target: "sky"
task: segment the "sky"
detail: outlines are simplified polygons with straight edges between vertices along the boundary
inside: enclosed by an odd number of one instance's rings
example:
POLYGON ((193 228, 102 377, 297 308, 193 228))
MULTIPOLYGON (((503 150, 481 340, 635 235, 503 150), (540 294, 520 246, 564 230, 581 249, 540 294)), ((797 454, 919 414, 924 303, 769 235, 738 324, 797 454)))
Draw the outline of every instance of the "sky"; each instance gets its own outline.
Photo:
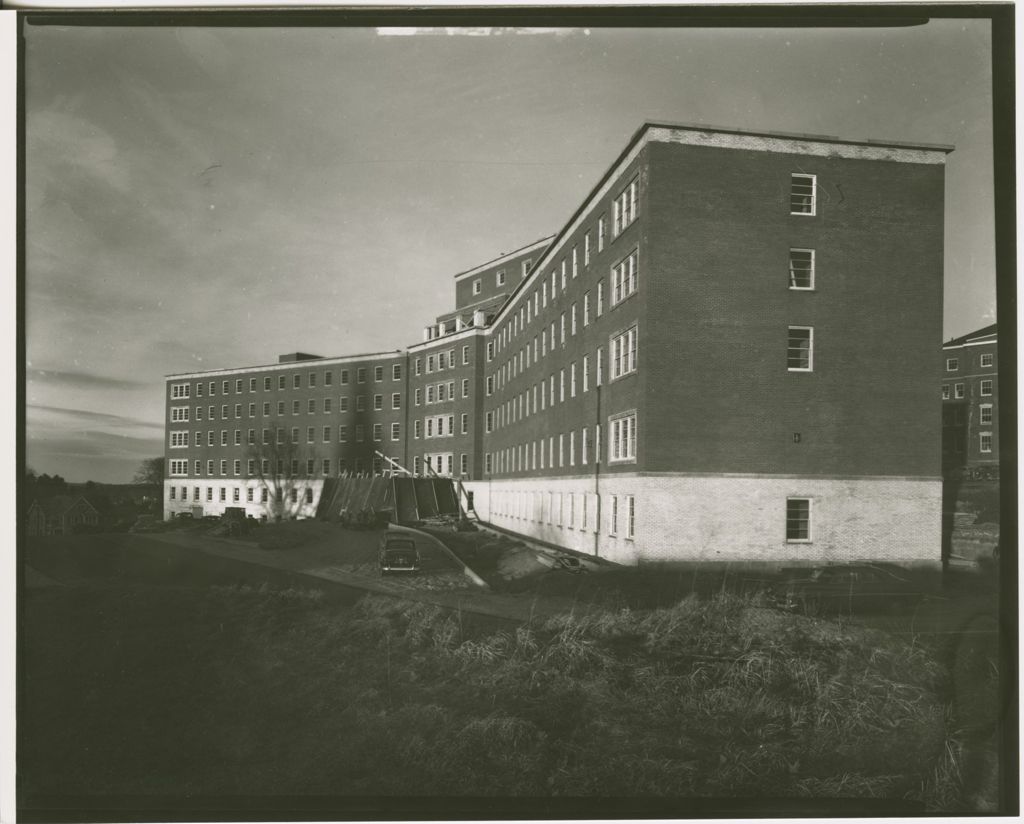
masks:
POLYGON ((947 160, 944 339, 995 322, 990 37, 988 20, 937 20, 907 28, 424 30, 25 26, 25 290, 27 462, 30 468, 76 481, 128 482, 143 459, 163 454, 164 375, 272 363, 283 353, 301 351, 327 356, 394 350, 422 340, 422 327, 454 305, 454 274, 558 231, 645 119, 957 146, 947 160))

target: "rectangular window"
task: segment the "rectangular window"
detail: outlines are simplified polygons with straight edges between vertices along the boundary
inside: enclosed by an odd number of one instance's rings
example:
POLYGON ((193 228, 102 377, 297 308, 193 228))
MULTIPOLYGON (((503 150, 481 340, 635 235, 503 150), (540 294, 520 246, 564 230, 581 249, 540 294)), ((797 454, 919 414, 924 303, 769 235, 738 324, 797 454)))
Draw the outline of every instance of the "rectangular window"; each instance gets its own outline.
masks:
POLYGON ((184 448, 189 446, 189 433, 185 431, 170 432, 170 448, 184 448))
POLYGON ((316 411, 316 403, 315 399, 307 399, 307 414, 314 414, 316 411))
POLYGON ((636 371, 637 365, 637 330, 634 326, 626 331, 611 338, 610 345, 610 378, 614 380, 626 374, 636 371))
POLYGON ((188 472, 188 463, 187 459, 176 459, 170 461, 170 476, 185 476, 188 472))
POLYGON ((609 441, 609 462, 636 461, 636 412, 632 412, 609 419, 610 436, 609 441))
POLYGON ((980 443, 979 448, 982 453, 992 453, 992 432, 979 432, 980 443))
POLYGON ((323 398, 323 413, 332 413, 332 398, 323 398))
POLYGON ((597 245, 598 253, 604 249, 606 229, 605 231, 606 221, 605 216, 601 215, 598 219, 597 230, 597 245))
POLYGON ((230 381, 226 380, 222 384, 222 394, 228 394, 230 391, 230 381))
POLYGON ((184 406, 179 407, 171 407, 171 422, 185 422, 189 421, 189 415, 190 407, 184 406))
POLYGON ((277 404, 277 415, 284 415, 285 411, 285 402, 280 400, 277 404))
POLYGON ((570 363, 570 397, 576 397, 576 365, 575 361, 570 363))
POLYGON ((582 390, 585 394, 589 389, 589 355, 584 355, 582 363, 582 390))
POLYGON ((599 280, 597 283, 597 287, 596 308, 595 313, 598 318, 602 315, 604 306, 604 298, 603 281, 599 280))
POLYGON ((324 426, 322 429, 322 442, 330 442, 331 438, 331 426, 324 426))
POLYGON ((947 384, 943 384, 941 390, 941 396, 943 400, 948 400, 950 397, 950 386, 947 384))
POLYGON ((789 276, 789 288, 796 290, 814 290, 815 258, 815 251, 810 249, 790 249, 789 276))
POLYGON ((808 215, 814 216, 816 212, 816 176, 804 174, 791 174, 790 208, 791 214, 808 215))
POLYGON ((191 389, 191 385, 187 383, 182 384, 172 384, 171 387, 172 390, 171 395, 172 399, 182 399, 190 397, 191 389))
POLYGON ((786 542, 810 542, 811 538, 810 522, 811 512, 811 500, 807 498, 787 498, 786 505, 786 542))
POLYGON ((617 496, 609 496, 609 536, 616 536, 618 532, 618 500, 617 496))
POLYGON ((331 461, 328 457, 322 460, 321 472, 325 476, 329 476, 331 468, 331 461))
POLYGON ((293 377, 293 389, 301 389, 301 375, 296 373, 293 377))
POLYGON ((360 443, 364 442, 365 436, 365 430, 364 425, 360 424, 356 424, 355 431, 356 441, 360 443))
POLYGON ((236 429, 234 432, 234 446, 241 446, 241 430, 236 429))
POLYGON ((339 442, 347 442, 347 425, 340 425, 338 428, 339 442))
POLYGON ((299 444, 299 428, 294 426, 291 430, 291 444, 299 444))
POLYGON ((980 395, 984 397, 992 396, 993 391, 993 380, 982 380, 980 383, 980 395))
POLYGON ((979 420, 980 423, 986 425, 991 424, 993 420, 993 409, 992 404, 982 404, 979 408, 980 415, 979 420))
POLYGON ((256 391, 256 383, 257 383, 255 378, 249 378, 248 392, 252 393, 256 391))
POLYGON ((315 427, 307 427, 307 443, 315 443, 315 427))
POLYGON ((256 413, 256 404, 251 402, 248 406, 248 413, 247 417, 255 417, 256 413))
POLYGON ((991 354, 981 354, 980 357, 980 366, 983 368, 988 368, 993 366, 993 360, 994 356, 991 354))
POLYGON ((264 376, 263 387, 264 391, 269 391, 272 387, 272 380, 270 376, 264 376))
POLYGON ((327 370, 324 374, 324 386, 333 386, 333 371, 327 370))
POLYGON ((611 271, 611 305, 616 305, 636 292, 638 276, 638 250, 634 249, 633 251, 613 267, 611 271))
POLYGON ((813 329, 809 327, 788 327, 787 369, 791 371, 813 371, 813 329))
POLYGON ((951 358, 946 360, 946 372, 957 371, 959 367, 958 358, 951 358))
POLYGON ((400 440, 400 423, 394 421, 391 425, 391 440, 396 441, 400 440))
POLYGON ((625 510, 625 535, 626 539, 633 539, 635 535, 635 498, 632 494, 624 496, 625 510))
POLYGON ((384 370, 382 366, 376 366, 374 369, 374 381, 377 382, 383 381, 384 377, 384 370))
POLYGON ((294 399, 292 403, 292 415, 298 415, 300 411, 300 403, 301 403, 298 399, 294 399))
POLYGON ((392 393, 392 409, 397 410, 401 408, 401 393, 392 393))
POLYGON ((373 409, 376 411, 381 411, 383 408, 383 396, 380 394, 375 394, 373 397, 373 409))
POLYGON ((955 399, 963 399, 965 396, 965 387, 963 383, 955 383, 954 386, 954 395, 955 399))
POLYGON ((243 379, 237 379, 235 383, 235 392, 239 394, 243 391, 243 379))
POLYGON ((482 283, 481 279, 477 278, 472 281, 472 294, 475 296, 480 294, 482 287, 482 283))
POLYGON ((241 459, 233 459, 233 476, 241 476, 241 459))
POLYGON ((613 200, 613 237, 617 236, 629 225, 634 221, 637 215, 638 189, 638 177, 635 177, 621 193, 613 200))
POLYGON ((595 386, 601 386, 603 381, 603 351, 599 346, 596 352, 596 373, 595 386))
POLYGON ((461 413, 461 434, 468 434, 468 419, 469 417, 467 413, 461 413))
POLYGON ((221 436, 220 440, 221 446, 228 446, 228 430, 221 430, 221 436))
POLYGON ((227 460, 223 458, 220 462, 220 476, 227 476, 227 460))
POLYGON ((418 419, 414 421, 414 438, 420 438, 422 433, 422 422, 418 419))
POLYGON ((358 367, 357 370, 357 383, 362 384, 366 382, 366 371, 367 371, 365 367, 358 367))
POLYGON ((343 396, 339 398, 339 412, 349 412, 349 400, 348 396, 343 396))
POLYGON ((462 379, 462 398, 469 398, 469 389, 470 383, 469 379, 462 379))
POLYGON ((360 395, 356 397, 356 411, 361 412, 365 411, 365 396, 360 395))
POLYGON ((393 364, 392 369, 392 380, 397 381, 401 380, 401 370, 402 368, 400 364, 393 364))

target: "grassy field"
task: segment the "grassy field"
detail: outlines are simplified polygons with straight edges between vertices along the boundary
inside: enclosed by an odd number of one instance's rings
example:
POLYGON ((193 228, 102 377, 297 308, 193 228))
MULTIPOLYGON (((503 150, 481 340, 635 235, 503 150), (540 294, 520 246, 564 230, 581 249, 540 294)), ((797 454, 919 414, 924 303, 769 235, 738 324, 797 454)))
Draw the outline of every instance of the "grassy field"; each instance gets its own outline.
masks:
MULTIPOLYGON (((726 595, 647 610, 606 609, 582 621, 567 617, 540 626, 483 630, 469 618, 424 605, 370 596, 353 605, 283 579, 232 585, 222 576, 206 582, 185 560, 166 585, 150 585, 139 575, 80 575, 78 585, 31 590, 23 600, 19 779, 23 803, 46 796, 109 796, 442 795, 862 798, 910 799, 936 811, 961 808, 958 751, 950 727, 948 675, 926 650, 878 631, 766 611, 753 599, 726 595)), ((36 556, 44 573, 60 572, 59 552, 36 556)))

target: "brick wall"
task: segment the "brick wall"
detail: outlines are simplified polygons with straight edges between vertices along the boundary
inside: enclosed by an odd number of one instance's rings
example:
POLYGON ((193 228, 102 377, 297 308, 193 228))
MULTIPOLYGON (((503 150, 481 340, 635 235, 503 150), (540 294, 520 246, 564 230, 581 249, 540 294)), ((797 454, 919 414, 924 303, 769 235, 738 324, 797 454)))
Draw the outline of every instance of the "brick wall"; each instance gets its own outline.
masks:
POLYGON ((941 339, 943 250, 943 166, 651 143, 641 287, 647 315, 640 348, 647 412, 641 433, 648 451, 643 467, 652 470, 930 476, 940 475, 940 416, 934 386, 935 341, 941 339), (787 326, 814 327, 814 369, 807 374, 786 371, 787 326), (790 174, 817 174, 817 215, 789 214, 790 174), (789 248, 816 250, 815 290, 791 291, 788 282, 789 248))

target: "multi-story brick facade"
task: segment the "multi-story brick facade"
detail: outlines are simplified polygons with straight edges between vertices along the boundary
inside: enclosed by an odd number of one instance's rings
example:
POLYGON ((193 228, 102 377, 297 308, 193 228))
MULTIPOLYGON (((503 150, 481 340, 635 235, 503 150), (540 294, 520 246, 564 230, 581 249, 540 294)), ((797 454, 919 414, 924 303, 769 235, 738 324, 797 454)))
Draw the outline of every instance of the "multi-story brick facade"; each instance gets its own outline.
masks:
POLYGON ((952 339, 943 345, 941 382, 942 414, 943 474, 956 478, 966 473, 998 477, 999 436, 998 431, 998 367, 997 326, 993 324, 969 334, 952 339))
POLYGON ((404 464, 463 477, 481 519, 532 538, 627 563, 651 560, 807 562, 860 558, 938 562, 941 518, 940 421, 928 368, 941 333, 944 159, 950 147, 916 146, 645 123, 559 233, 456 276, 456 308, 427 328, 422 343, 409 347, 404 464))

